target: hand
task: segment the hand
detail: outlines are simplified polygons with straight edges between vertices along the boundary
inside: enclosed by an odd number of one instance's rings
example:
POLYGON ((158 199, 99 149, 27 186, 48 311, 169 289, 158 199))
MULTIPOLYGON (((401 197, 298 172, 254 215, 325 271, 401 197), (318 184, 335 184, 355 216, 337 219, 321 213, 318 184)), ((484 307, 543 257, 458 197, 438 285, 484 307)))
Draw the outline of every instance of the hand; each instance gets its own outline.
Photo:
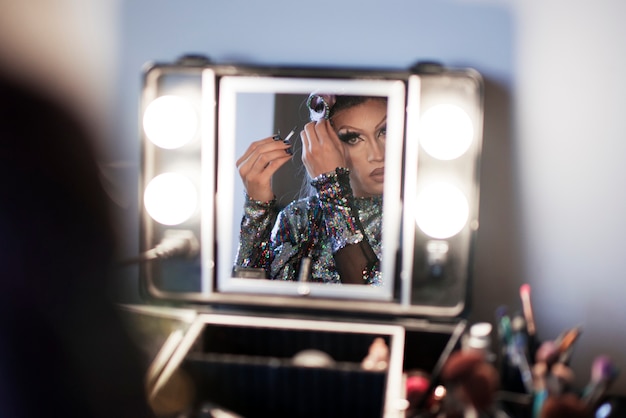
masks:
POLYGON ((324 119, 317 122, 311 122, 305 125, 304 129, 300 134, 303 146, 302 151, 302 161, 310 177, 315 178, 321 174, 333 171, 339 167, 346 167, 346 158, 343 144, 334 131, 328 120, 324 119))
POLYGON ((276 140, 272 137, 268 137, 252 143, 243 156, 238 159, 236 164, 246 192, 251 199, 265 202, 274 199, 274 194, 271 187, 271 178, 274 173, 291 158, 291 153, 289 152, 290 144, 286 144, 281 140, 276 140))

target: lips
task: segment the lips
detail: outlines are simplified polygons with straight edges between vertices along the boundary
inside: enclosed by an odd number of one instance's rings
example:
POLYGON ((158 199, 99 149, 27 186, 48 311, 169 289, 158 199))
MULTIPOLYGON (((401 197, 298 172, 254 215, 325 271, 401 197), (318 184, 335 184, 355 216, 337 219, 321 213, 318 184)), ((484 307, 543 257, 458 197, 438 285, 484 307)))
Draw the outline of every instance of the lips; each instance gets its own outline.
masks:
POLYGON ((375 181, 382 182, 384 181, 384 168, 377 168, 372 171, 369 176, 375 180, 375 181))

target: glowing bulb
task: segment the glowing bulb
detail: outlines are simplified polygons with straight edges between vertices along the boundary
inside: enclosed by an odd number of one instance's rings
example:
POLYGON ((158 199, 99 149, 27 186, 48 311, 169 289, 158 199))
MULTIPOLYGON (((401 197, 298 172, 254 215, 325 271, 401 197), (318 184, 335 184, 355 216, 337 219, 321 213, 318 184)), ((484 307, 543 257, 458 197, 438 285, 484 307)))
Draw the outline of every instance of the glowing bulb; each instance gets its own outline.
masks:
POLYGON ((165 225, 177 225, 183 223, 191 217, 196 209, 198 199, 196 189, 191 181, 186 177, 180 174, 174 173, 164 173, 152 179, 146 188, 144 194, 144 204, 147 211, 154 220, 165 225))
POLYGON ((160 147, 166 149, 173 149, 182 147, 193 139, 196 133, 198 126, 198 120, 196 112, 191 103, 183 98, 171 95, 165 95, 153 100, 146 108, 143 119, 143 125, 146 135, 151 142, 160 147))
POLYGON ((423 232, 433 238, 442 239, 448 238, 455 235, 461 231, 467 222, 469 215, 469 207, 467 199, 463 193, 457 188, 451 185, 443 183, 430 185, 417 195, 416 202, 416 211, 415 215, 417 224, 423 232))
POLYGON ((595 417, 598 418, 609 418, 613 409, 611 404, 607 402, 607 403, 602 404, 601 406, 597 408, 595 417))
POLYGON ((433 157, 442 160, 451 160, 459 157, 465 153, 469 148, 473 140, 474 132, 472 121, 468 114, 458 106, 449 104, 440 104, 429 109, 422 114, 420 143, 425 151, 433 157))
POLYGON ((445 397, 447 392, 446 388, 444 386, 440 385, 437 385, 435 389, 433 395, 434 393, 435 398, 439 400, 445 397))

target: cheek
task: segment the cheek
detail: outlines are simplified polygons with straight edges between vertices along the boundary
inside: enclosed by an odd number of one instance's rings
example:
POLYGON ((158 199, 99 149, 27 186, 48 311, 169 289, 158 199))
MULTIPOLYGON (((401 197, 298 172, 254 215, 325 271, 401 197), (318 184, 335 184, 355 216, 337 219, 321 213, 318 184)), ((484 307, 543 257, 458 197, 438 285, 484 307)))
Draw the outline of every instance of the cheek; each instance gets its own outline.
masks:
POLYGON ((353 165, 353 155, 351 151, 351 147, 345 144, 341 144, 343 145, 344 154, 346 161, 347 168, 351 169, 352 171, 353 165))
POLYGON ((344 145, 344 154, 346 158, 346 162, 348 166, 348 168, 354 171, 358 170, 360 163, 363 158, 361 154, 361 147, 356 147, 352 146, 344 145))

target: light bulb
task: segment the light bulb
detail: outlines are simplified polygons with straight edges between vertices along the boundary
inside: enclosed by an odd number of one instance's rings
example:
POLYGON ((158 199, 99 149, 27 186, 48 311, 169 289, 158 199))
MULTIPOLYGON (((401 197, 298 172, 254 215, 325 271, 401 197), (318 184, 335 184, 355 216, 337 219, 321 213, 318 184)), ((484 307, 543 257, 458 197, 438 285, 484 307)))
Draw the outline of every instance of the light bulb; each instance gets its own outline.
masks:
POLYGON ((178 225, 188 220, 195 212, 198 200, 196 188, 188 178, 178 173, 164 173, 152 179, 147 186, 144 193, 144 203, 147 213, 156 221, 165 225, 178 225))
POLYGON ((191 141, 195 136, 198 126, 198 119, 196 111, 191 103, 187 100, 181 97, 172 95, 165 95, 159 97, 151 102, 147 107, 144 113, 143 122, 144 131, 149 140, 156 145, 165 149, 174 149, 182 147, 191 141))
POLYGON ((458 106, 450 104, 440 104, 432 107, 425 111, 421 118, 421 128, 420 143, 423 149, 430 155, 435 158, 442 160, 450 160, 458 158, 468 150, 472 142, 474 134, 474 130, 472 121, 468 114, 458 106))
POLYGON ((468 201, 464 194, 456 187, 445 183, 435 183, 423 189, 416 198, 415 207, 415 215, 417 224, 424 233, 433 238, 440 239, 445 239, 453 236, 460 232, 467 222, 469 215, 469 206, 468 201))

